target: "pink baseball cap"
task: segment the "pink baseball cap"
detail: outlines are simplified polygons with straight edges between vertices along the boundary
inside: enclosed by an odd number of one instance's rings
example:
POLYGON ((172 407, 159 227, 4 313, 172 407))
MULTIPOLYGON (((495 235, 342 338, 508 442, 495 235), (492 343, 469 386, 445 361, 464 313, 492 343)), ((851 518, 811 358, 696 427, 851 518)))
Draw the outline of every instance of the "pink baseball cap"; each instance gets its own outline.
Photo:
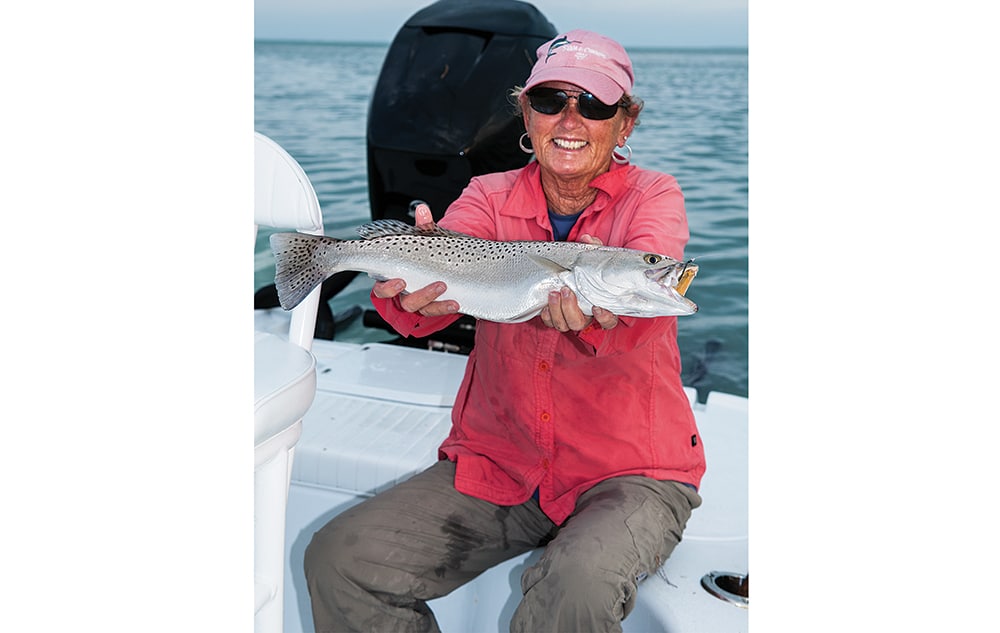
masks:
POLYGON ((633 87, 634 75, 630 59, 623 47, 614 40, 593 32, 584 30, 572 30, 539 46, 536 52, 537 60, 524 87, 525 91, 539 84, 550 81, 561 81, 574 84, 593 94, 601 101, 607 104, 616 104, 624 94, 630 94, 633 87))

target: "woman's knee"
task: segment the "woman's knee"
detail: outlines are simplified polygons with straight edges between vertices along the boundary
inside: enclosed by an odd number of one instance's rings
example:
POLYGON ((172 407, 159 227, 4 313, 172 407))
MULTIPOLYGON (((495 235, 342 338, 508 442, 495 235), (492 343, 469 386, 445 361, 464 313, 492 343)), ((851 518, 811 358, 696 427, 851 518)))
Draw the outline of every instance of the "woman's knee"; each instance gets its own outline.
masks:
POLYGON ((344 542, 343 536, 331 522, 315 533, 306 548, 304 555, 304 565, 306 578, 310 580, 321 570, 329 570, 350 567, 346 560, 350 550, 343 546, 344 542))
POLYGON ((543 559, 522 574, 523 598, 511 630, 615 630, 634 605, 637 583, 635 576, 624 570, 615 570, 596 565, 586 556, 543 559))

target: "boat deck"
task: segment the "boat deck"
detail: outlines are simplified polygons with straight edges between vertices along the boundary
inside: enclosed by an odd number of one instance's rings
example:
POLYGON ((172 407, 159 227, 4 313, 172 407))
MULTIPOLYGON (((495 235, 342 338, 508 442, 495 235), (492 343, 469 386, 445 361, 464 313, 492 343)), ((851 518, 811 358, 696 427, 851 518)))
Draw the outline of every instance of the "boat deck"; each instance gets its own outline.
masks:
MULTIPOLYGON (((312 632, 311 614, 302 568, 303 553, 314 532, 337 513, 431 465, 437 458, 437 447, 449 432, 451 407, 468 359, 463 356, 376 343, 360 344, 316 340, 312 349, 317 361, 317 397, 303 421, 303 434, 295 450, 286 526, 285 633, 312 632)), ((636 608, 624 622, 624 631, 746 631, 747 609, 706 591, 701 579, 712 571, 747 575, 747 399, 713 392, 704 405, 695 403, 695 390, 688 390, 705 446, 709 466, 700 491, 705 502, 691 517, 682 542, 664 566, 641 584, 636 608)), ((520 596, 520 573, 540 554, 537 550, 501 564, 450 595, 430 603, 443 631, 504 631, 520 596)))

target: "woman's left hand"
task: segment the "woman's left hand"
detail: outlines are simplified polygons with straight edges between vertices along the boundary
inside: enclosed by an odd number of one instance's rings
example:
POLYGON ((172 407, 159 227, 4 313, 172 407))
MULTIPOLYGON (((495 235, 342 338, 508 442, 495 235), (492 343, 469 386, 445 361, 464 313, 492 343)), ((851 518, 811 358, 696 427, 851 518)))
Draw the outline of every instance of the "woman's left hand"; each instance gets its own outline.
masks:
MULTIPOLYGON (((567 287, 563 287, 559 292, 550 292, 547 306, 543 307, 540 316, 543 324, 563 332, 585 330, 595 319, 603 329, 608 330, 618 326, 618 317, 614 314, 597 306, 592 307, 593 316, 584 314, 580 308, 575 294, 567 287)), ((588 235, 583 235, 579 241, 595 245, 603 245, 599 239, 588 235)))

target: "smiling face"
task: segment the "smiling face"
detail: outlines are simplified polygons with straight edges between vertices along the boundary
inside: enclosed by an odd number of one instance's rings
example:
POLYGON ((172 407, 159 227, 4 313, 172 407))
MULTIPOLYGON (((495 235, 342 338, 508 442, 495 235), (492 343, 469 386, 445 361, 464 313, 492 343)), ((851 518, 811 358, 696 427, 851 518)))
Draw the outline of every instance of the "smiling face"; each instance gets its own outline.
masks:
MULTIPOLYGON (((560 112, 550 115, 540 113, 532 109, 523 94, 522 108, 525 126, 531 140, 536 159, 541 167, 544 179, 548 177, 567 184, 572 183, 587 183, 609 169, 614 148, 623 144, 634 128, 635 118, 627 115, 625 108, 619 108, 614 117, 604 120, 592 120, 580 116, 576 99, 572 98, 560 112)), ((540 86, 564 90, 572 96, 586 90, 573 84, 553 81, 544 83, 540 86)))

